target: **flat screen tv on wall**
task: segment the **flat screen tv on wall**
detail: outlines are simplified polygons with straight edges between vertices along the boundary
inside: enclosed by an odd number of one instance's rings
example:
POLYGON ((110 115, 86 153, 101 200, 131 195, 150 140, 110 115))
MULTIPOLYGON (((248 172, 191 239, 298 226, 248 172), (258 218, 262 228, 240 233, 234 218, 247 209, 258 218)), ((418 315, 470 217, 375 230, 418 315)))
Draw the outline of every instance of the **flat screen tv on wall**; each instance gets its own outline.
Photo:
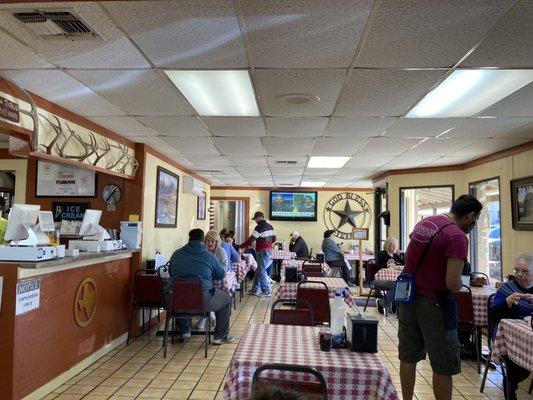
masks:
POLYGON ((317 221, 317 201, 318 199, 316 191, 310 191, 306 192, 302 191, 270 191, 270 204, 269 211, 270 220, 287 221, 317 221))

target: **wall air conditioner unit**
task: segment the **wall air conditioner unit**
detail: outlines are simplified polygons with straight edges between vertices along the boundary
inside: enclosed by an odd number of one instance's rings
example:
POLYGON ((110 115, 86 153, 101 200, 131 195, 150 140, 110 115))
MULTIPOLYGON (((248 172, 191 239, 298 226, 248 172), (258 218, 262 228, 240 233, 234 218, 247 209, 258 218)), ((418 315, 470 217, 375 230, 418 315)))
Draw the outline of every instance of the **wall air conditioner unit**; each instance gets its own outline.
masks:
POLYGON ((190 193, 196 196, 200 196, 203 193, 204 189, 203 182, 195 178, 189 176, 185 176, 183 179, 183 193, 190 193))

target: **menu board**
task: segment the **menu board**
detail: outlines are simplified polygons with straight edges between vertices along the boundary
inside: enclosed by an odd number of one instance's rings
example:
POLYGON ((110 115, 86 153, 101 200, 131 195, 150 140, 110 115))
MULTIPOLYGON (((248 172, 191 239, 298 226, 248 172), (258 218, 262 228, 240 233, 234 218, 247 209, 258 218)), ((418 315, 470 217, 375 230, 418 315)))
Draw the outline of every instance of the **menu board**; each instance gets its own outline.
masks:
POLYGON ((38 161, 37 168, 36 196, 67 197, 95 197, 96 193, 96 175, 95 171, 64 165, 38 161))

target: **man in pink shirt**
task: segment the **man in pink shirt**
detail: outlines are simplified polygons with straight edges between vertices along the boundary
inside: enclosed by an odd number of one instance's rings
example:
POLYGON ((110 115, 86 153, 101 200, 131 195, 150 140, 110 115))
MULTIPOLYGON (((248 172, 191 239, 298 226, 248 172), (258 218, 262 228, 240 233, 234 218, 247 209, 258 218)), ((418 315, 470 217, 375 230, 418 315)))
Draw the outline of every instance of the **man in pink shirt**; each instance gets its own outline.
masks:
POLYGON ((450 400, 452 396, 452 376, 460 372, 460 346, 457 333, 457 309, 452 293, 460 290, 462 286, 461 273, 468 254, 468 239, 466 235, 474 226, 482 209, 482 204, 472 195, 462 195, 454 201, 449 213, 425 218, 417 224, 410 235, 410 241, 405 255, 406 265, 403 272, 414 275, 415 285, 415 299, 411 304, 400 303, 399 314, 399 346, 400 372, 403 400, 412 400, 415 382, 417 362, 425 359, 428 353, 433 373, 433 389, 436 400, 450 400))

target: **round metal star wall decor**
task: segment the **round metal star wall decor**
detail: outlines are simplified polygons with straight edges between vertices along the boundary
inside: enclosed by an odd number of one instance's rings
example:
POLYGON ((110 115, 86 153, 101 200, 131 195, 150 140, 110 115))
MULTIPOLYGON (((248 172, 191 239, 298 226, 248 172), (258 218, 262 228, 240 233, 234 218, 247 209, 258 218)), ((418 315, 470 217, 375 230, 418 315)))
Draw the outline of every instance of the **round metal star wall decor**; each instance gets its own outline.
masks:
POLYGON ((327 228, 335 230, 335 234, 339 239, 354 240, 353 228, 369 228, 372 218, 372 213, 370 207, 364 198, 354 193, 347 192, 337 194, 330 199, 327 203, 324 210, 324 220, 327 228))

